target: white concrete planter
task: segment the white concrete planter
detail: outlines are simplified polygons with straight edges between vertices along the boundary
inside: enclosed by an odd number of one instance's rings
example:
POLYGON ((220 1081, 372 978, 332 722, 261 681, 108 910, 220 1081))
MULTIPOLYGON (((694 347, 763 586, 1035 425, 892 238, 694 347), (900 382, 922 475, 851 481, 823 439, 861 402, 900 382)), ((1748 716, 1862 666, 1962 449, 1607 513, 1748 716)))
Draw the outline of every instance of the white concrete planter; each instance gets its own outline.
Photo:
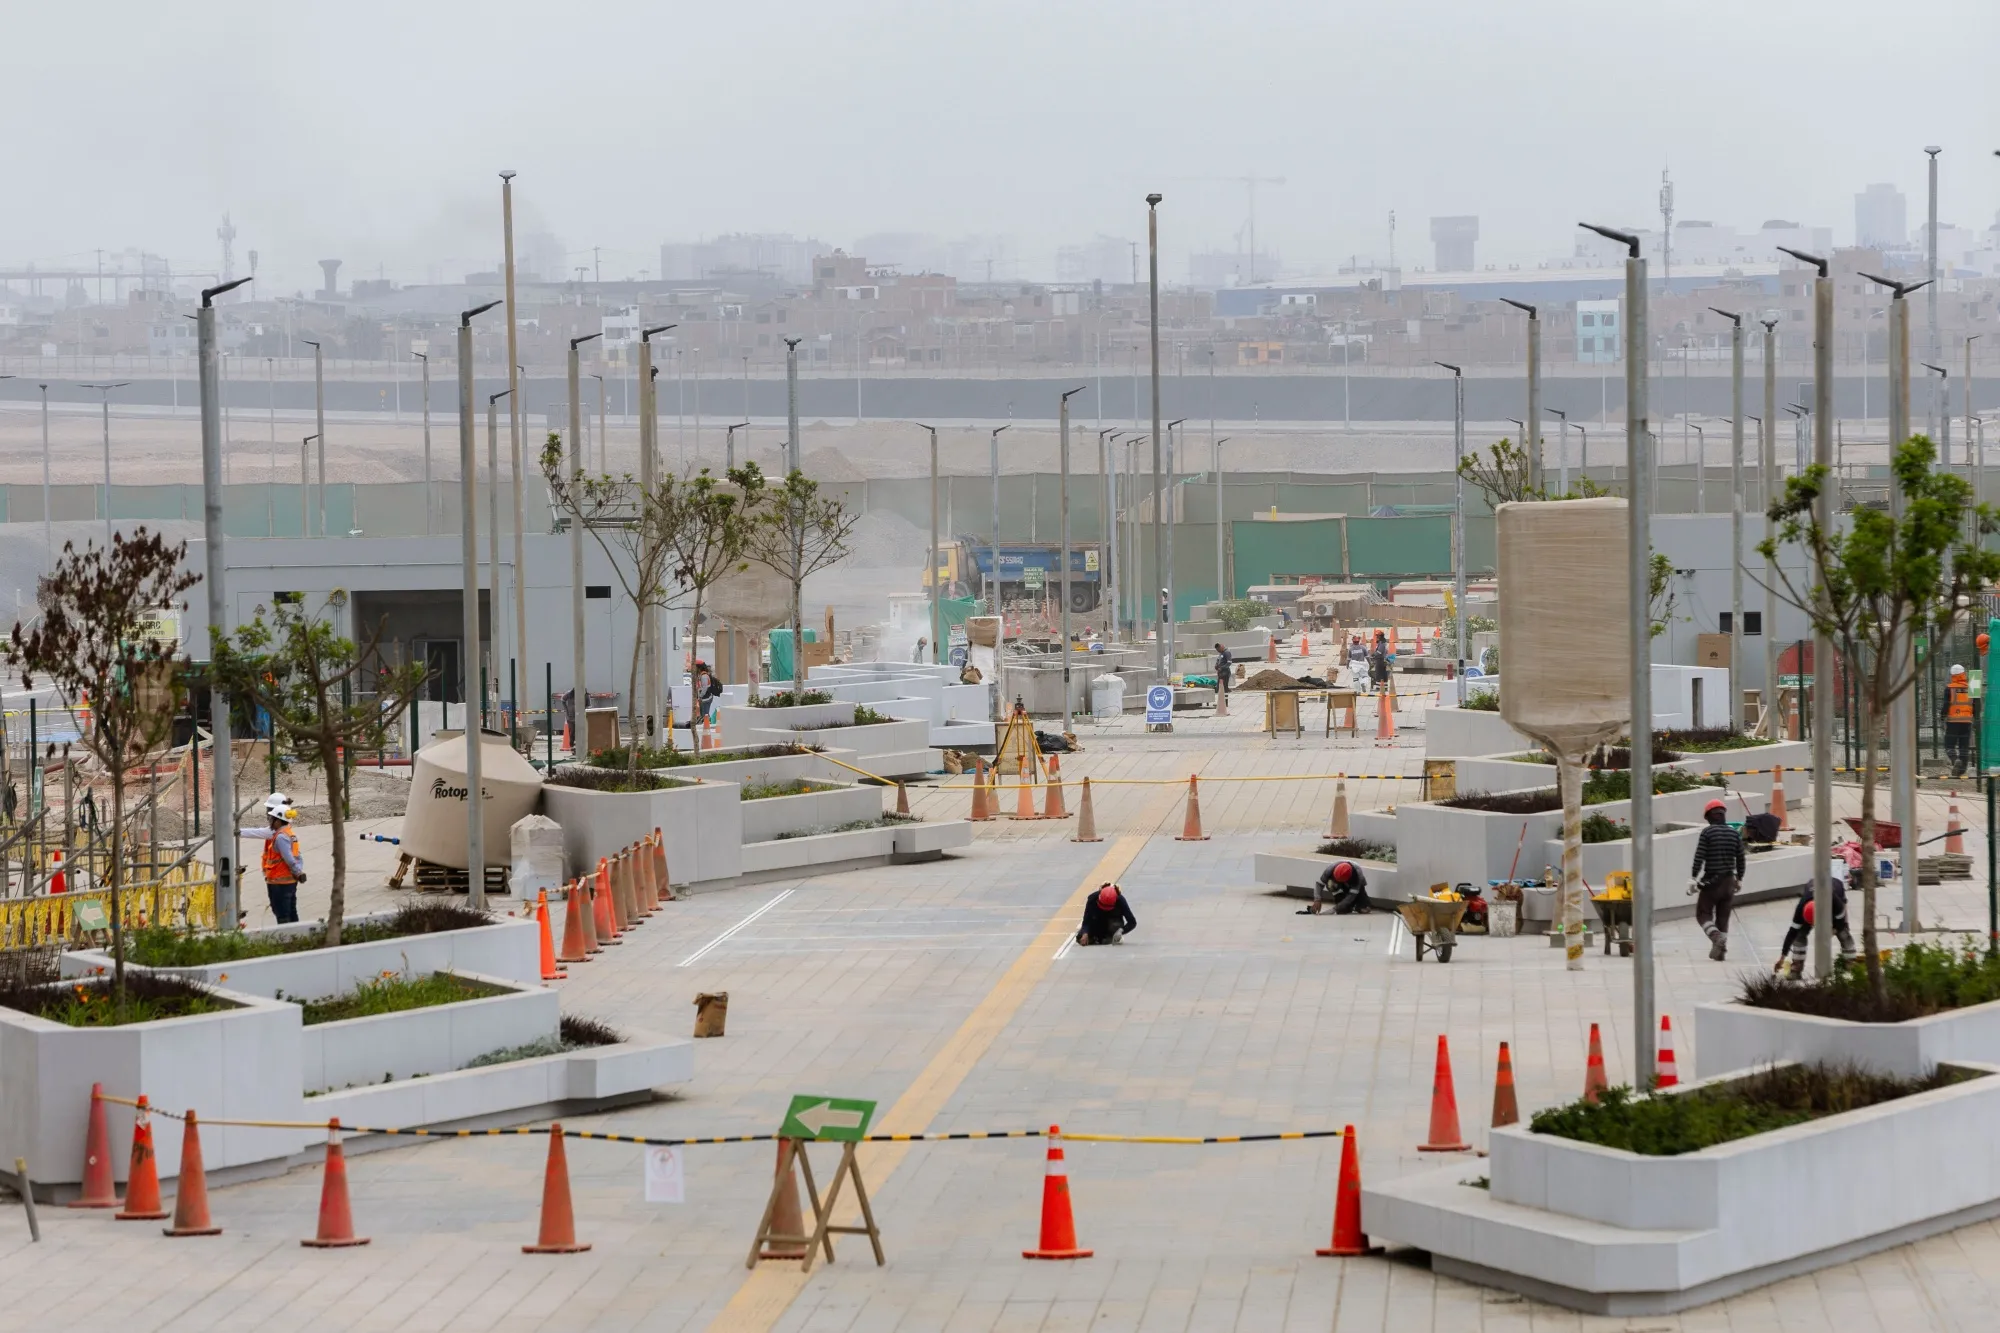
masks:
POLYGON ((890 779, 922 776, 941 766, 941 756, 930 748, 931 724, 922 721, 908 720, 802 731, 754 730, 751 739, 764 743, 790 743, 848 750, 854 756, 847 761, 868 773, 890 779))
POLYGON ((1462 709, 1454 705, 1430 707, 1424 714, 1426 756, 1432 758, 1462 758, 1521 752, 1533 747, 1533 742, 1506 723, 1498 712, 1462 709))
POLYGON ((933 822, 893 824, 893 857, 898 862, 938 859, 946 851, 969 847, 973 840, 973 831, 969 822, 964 820, 933 822))
MULTIPOLYGON (((1699 825, 1676 825, 1654 831, 1653 860, 1656 875, 1655 920, 1692 915, 1695 899, 1683 892, 1700 832, 1699 825)), ((1783 846, 1747 856, 1745 873, 1734 902, 1739 905, 1790 898, 1810 881, 1815 861, 1810 848, 1783 846)), ((1583 880, 1596 891, 1602 891, 1610 873, 1633 868, 1630 838, 1581 846, 1583 880)), ((1541 863, 1560 864, 1561 844, 1559 838, 1541 844, 1541 863)))
MULTIPOLYGON (((221 1012, 111 1028, 77 1028, 0 1008, 0 1161, 26 1157, 34 1179, 60 1197, 73 1197, 81 1180, 91 1085, 99 1081, 107 1093, 130 1098, 144 1091, 154 1105, 176 1110, 192 1107, 209 1119, 294 1120, 300 1119, 301 1023, 297 1005, 223 989, 219 995, 240 1007, 221 1012)), ((203 1130, 204 1165, 213 1172, 294 1154, 313 1137, 310 1131, 214 1126, 203 1130)), ((130 1107, 107 1105, 115 1177, 127 1176, 133 1117, 130 1107)), ((178 1175, 182 1135, 172 1121, 155 1123, 155 1147, 162 1177, 178 1175)))
POLYGON ((766 842, 782 835, 810 829, 828 828, 861 820, 879 818, 882 813, 885 788, 874 786, 844 786, 836 789, 742 801, 739 805, 744 843, 766 842))
MULTIPOLYGON (((718 714, 724 745, 737 746, 771 743, 770 739, 759 735, 761 731, 772 730, 786 733, 786 741, 795 728, 808 728, 852 721, 856 705, 850 701, 837 701, 829 703, 780 708, 744 706, 720 708, 718 714)), ((781 693, 790 688, 787 682, 782 688, 765 687, 768 693, 781 693)))
POLYGON ((609 793, 552 784, 543 786, 543 812, 563 827, 565 854, 572 876, 594 869, 598 858, 611 856, 659 827, 665 837, 671 880, 678 885, 733 880, 740 871, 742 828, 736 783, 704 782, 643 793, 609 793))
MULTIPOLYGON (((1396 808, 1397 863, 1407 883, 1426 885, 1443 881, 1480 883, 1506 877, 1526 829, 1517 876, 1539 878, 1544 868, 1559 863, 1546 857, 1546 844, 1560 844, 1563 812, 1559 809, 1523 815, 1455 808, 1422 801, 1396 808)), ((1722 793, 1719 788, 1655 795, 1651 804, 1656 824, 1699 822, 1702 806, 1722 793)), ((1630 820, 1629 800, 1585 805, 1583 815, 1599 813, 1624 823, 1630 820)))
POLYGON ((818 754, 797 754, 714 761, 659 771, 663 775, 689 781, 698 780, 705 783, 724 782, 740 784, 785 782, 800 779, 844 782, 852 780, 854 774, 831 761, 835 759, 853 763, 852 751, 828 749, 818 754))
POLYGON ((742 852, 744 876, 762 875, 872 861, 883 862, 894 854, 897 829, 891 825, 874 828, 744 844, 742 852))
POLYGON ((1321 873, 1329 866, 1343 860, 1353 861, 1365 874, 1370 899, 1379 903, 1400 901, 1404 896, 1396 864, 1368 859, 1338 857, 1322 855, 1308 847, 1254 853, 1254 875, 1257 882, 1284 888, 1290 896, 1308 898, 1321 873))
POLYGON ((1704 1078, 1780 1061, 1850 1063, 1884 1074, 1913 1079, 1940 1063, 2000 1063, 2000 1000, 1899 1023, 1862 1023, 1749 1007, 1734 1003, 1697 1005, 1695 1020, 1696 1071, 1704 1078))
MULTIPOLYGON (((271 997, 281 992, 293 998, 346 993, 360 980, 373 979, 385 971, 481 973, 511 982, 539 985, 539 930, 534 920, 502 917, 485 926, 189 967, 145 968, 128 962, 129 971, 163 971, 244 994, 271 997)), ((61 967, 64 976, 85 976, 113 966, 109 951, 87 950, 64 954, 61 967)), ((292 936, 319 932, 322 923, 303 923, 245 932, 247 936, 292 936)), ((394 915, 386 912, 350 919, 349 925, 385 921, 394 915)))
POLYGON ((314 1093, 456 1071, 479 1056, 557 1036, 560 1000, 557 991, 512 983, 500 978, 461 974, 469 979, 508 987, 503 994, 401 1012, 302 1026, 299 1039, 301 1092, 314 1093))
POLYGON ((1687 1308, 2000 1213, 2000 1156, 1980 1149, 2000 1108, 2000 1066, 1969 1065, 1984 1075, 1946 1088, 1673 1157, 1650 1157, 1538 1134, 1518 1126, 1491 1131, 1491 1161, 1406 1176, 1363 1190, 1363 1226, 1371 1237, 1427 1249, 1435 1271, 1603 1315, 1657 1314, 1687 1308), (1490 1173, 1490 1191, 1460 1183, 1490 1173))

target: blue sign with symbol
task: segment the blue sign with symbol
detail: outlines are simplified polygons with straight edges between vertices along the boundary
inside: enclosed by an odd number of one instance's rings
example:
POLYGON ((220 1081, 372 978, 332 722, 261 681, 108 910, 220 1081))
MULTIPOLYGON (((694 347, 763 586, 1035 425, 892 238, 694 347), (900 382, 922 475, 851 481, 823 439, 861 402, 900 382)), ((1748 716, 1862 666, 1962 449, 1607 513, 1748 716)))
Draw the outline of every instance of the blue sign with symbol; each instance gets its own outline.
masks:
POLYGON ((961 645, 952 647, 949 653, 949 661, 951 665, 963 668, 968 660, 968 652, 966 646, 961 645))
POLYGON ((1169 687, 1158 684, 1149 688, 1147 692, 1145 721, 1147 725, 1171 724, 1172 718, 1173 690, 1169 687))

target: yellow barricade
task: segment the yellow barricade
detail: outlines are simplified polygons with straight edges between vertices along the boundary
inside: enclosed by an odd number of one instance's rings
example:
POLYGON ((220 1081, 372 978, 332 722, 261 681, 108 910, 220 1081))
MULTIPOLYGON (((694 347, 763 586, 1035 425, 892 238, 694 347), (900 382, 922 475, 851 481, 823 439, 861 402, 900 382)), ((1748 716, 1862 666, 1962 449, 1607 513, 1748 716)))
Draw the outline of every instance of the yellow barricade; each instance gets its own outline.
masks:
MULTIPOLYGON (((121 891, 122 923, 127 929, 167 924, 179 928, 215 928, 215 882, 212 867, 193 861, 156 881, 129 884, 121 891)), ((88 901, 102 904, 107 922, 110 914, 110 894, 107 888, 19 899, 0 899, 0 949, 16 949, 70 941, 79 935, 75 916, 78 903, 88 901)))

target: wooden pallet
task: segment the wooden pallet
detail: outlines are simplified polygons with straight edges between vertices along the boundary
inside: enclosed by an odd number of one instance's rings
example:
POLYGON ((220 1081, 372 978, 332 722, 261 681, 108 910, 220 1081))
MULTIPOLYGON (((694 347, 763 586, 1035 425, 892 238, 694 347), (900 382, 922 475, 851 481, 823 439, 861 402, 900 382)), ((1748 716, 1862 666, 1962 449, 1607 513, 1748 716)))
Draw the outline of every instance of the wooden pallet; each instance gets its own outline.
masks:
MULTIPOLYGON (((432 863, 403 853, 387 885, 394 889, 403 889, 406 873, 413 872, 413 882, 408 886, 419 892, 457 893, 464 894, 469 891, 469 876, 466 870, 432 863)), ((511 894, 509 867, 502 865, 486 867, 485 872, 485 891, 489 896, 511 894)))

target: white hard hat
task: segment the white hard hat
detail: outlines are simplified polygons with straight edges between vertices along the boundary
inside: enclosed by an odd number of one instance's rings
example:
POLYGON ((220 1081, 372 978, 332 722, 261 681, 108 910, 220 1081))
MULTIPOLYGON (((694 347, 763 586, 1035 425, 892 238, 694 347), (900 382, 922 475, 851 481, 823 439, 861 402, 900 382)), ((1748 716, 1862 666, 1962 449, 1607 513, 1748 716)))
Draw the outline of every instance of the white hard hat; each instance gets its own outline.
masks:
POLYGON ((273 792, 264 801, 264 812, 268 818, 289 822, 295 817, 296 812, 292 807, 289 796, 281 792, 273 792))
POLYGON ((1953 664, 1949 669, 1949 674, 1954 676, 1959 675, 1966 674, 1966 668, 1958 664, 1953 664))

